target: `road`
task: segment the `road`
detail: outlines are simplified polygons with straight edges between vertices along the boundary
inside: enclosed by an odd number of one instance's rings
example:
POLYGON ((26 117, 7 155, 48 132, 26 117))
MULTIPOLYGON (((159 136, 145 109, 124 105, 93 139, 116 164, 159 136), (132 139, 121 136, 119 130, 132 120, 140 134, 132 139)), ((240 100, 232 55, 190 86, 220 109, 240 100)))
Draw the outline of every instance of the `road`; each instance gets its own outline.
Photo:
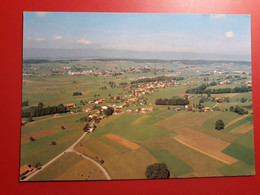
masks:
POLYGON ((24 179, 20 181, 27 181, 34 176, 40 172, 45 168, 48 166, 63 155, 68 152, 73 152, 88 160, 92 162, 102 171, 105 176, 107 180, 111 180, 111 178, 106 170, 98 163, 92 159, 88 157, 83 154, 80 153, 73 148, 84 138, 84 137, 87 133, 88 132, 84 132, 82 136, 68 148, 64 151, 55 157, 47 163, 40 168, 42 169, 37 170, 30 175, 24 179))

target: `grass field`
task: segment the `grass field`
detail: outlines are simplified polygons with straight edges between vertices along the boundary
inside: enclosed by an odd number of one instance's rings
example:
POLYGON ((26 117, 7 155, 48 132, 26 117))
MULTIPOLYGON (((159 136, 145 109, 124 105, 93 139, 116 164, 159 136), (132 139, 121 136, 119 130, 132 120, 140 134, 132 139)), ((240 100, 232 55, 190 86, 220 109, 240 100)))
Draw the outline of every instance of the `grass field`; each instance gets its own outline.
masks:
POLYGON ((172 175, 170 176, 173 177, 178 177, 191 172, 193 171, 193 168, 189 165, 183 161, 179 159, 170 153, 169 151, 165 150, 150 150, 149 152, 159 161, 157 162, 162 162, 166 164, 170 171, 172 175))
POLYGON ((21 135, 21 139, 22 143, 21 148, 21 153, 20 164, 22 165, 27 163, 34 164, 39 163, 44 164, 66 149, 74 142, 79 138, 82 133, 82 129, 85 125, 81 123, 76 123, 75 120, 79 118, 79 116, 71 115, 62 117, 45 119, 36 121, 22 126, 21 135), (32 142, 28 142, 30 135, 37 140, 32 142), (58 145, 50 145, 51 141, 55 141, 58 145), (65 128, 63 131, 61 128, 62 124, 65 128))
POLYGON ((31 181, 47 181, 58 180, 56 181, 63 180, 104 180, 106 179, 102 172, 98 169, 98 167, 91 162, 83 158, 76 154, 72 153, 66 153, 59 159, 46 168, 38 174, 31 179, 31 181))

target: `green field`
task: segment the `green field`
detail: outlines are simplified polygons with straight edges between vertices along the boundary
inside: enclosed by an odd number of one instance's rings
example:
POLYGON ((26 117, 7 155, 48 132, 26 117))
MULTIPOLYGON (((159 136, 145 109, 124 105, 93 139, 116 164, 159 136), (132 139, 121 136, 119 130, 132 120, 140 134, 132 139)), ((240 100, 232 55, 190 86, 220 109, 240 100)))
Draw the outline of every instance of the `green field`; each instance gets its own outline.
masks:
POLYGON ((150 153, 159 161, 157 162, 162 162, 166 164, 170 171, 173 176, 171 177, 176 177, 189 173, 193 171, 193 168, 173 155, 168 151, 166 150, 150 150, 150 153))

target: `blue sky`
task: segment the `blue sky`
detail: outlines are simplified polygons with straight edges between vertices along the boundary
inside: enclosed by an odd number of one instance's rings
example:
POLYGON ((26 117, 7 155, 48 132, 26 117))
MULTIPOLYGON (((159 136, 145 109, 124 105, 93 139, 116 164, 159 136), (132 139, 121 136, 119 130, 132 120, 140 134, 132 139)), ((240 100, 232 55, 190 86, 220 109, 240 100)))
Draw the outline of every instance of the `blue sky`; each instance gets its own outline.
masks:
POLYGON ((154 51, 191 52, 212 53, 236 55, 246 55, 250 56, 251 49, 250 36, 250 15, 219 15, 197 14, 174 14, 120 13, 83 13, 49 12, 24 12, 24 48, 58 48, 77 49, 82 48, 105 49, 127 50, 138 51, 154 51))

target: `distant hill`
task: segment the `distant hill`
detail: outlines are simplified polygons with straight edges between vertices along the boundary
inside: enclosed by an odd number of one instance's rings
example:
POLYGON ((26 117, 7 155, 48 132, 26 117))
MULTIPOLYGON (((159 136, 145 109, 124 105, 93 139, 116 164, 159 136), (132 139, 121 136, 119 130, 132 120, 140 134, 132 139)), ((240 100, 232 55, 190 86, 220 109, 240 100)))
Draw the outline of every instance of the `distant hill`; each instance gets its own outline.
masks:
POLYGON ((128 59, 141 60, 145 59, 146 60, 151 59, 151 60, 155 59, 164 60, 202 60, 200 59, 211 60, 246 61, 251 61, 250 56, 246 55, 239 55, 217 54, 207 53, 183 52, 148 52, 130 51, 122 50, 100 49, 59 49, 37 48, 24 48, 23 53, 23 60, 31 59, 52 60, 59 60, 82 59, 128 59))

